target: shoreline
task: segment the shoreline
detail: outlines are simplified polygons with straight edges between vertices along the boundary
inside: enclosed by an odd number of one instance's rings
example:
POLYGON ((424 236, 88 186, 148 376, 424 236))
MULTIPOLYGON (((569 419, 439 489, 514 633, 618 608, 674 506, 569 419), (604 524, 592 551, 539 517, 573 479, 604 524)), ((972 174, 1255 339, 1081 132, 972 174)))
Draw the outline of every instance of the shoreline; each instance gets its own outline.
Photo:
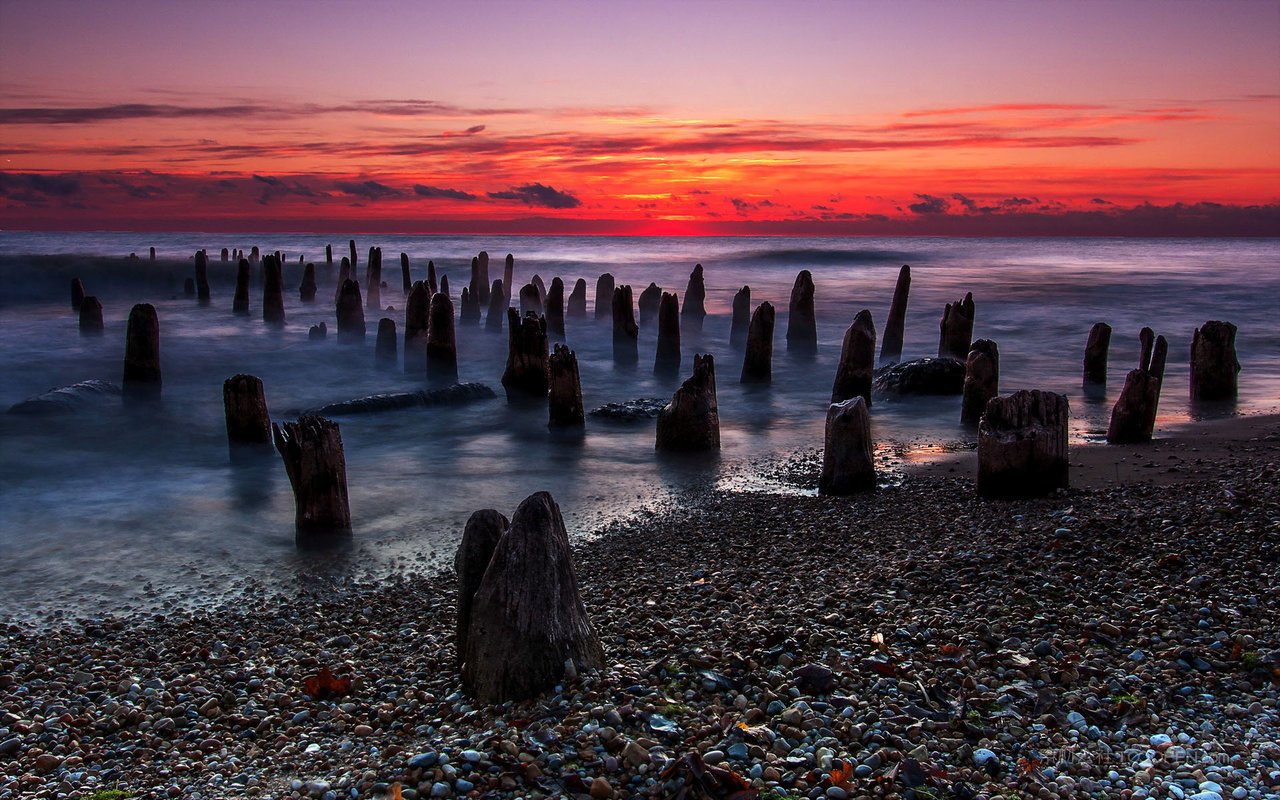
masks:
POLYGON ((964 467, 972 452, 905 470, 901 482, 866 497, 832 498, 705 489, 666 510, 614 524, 573 544, 583 598, 606 649, 606 669, 525 704, 474 708, 459 693, 453 661, 453 578, 432 570, 365 582, 301 577, 295 589, 189 612, 86 620, 45 632, 7 625, 0 643, 0 770, 0 797, 88 797, 90 789, 117 785, 139 797, 372 797, 399 780, 409 796, 489 796, 669 796, 682 769, 679 759, 695 751, 779 797, 858 797, 909 790, 919 770, 928 791, 1028 792, 1045 796, 1126 791, 1133 797, 1191 795, 1213 782, 1229 797, 1262 797, 1280 786, 1276 675, 1267 672, 1280 646, 1280 591, 1272 585, 1280 552, 1276 471, 1280 464, 1280 416, 1260 415, 1192 424, 1141 447, 1073 449, 1072 489, 1057 497, 1015 502, 979 501, 964 467), (352 696, 331 702, 311 700, 300 687, 321 665, 357 679, 352 696), (1119 486, 1104 480, 1122 451, 1138 479, 1119 486), (1167 756, 1172 746, 1210 758, 1213 766, 1167 756), (1098 482, 1076 478, 1092 465, 1098 482))

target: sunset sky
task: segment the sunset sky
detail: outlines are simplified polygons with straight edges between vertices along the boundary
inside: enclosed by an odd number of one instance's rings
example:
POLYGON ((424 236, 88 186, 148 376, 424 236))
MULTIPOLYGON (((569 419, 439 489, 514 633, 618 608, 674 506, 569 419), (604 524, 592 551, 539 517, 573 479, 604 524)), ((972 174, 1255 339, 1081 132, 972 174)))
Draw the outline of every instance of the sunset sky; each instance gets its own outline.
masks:
POLYGON ((0 10, 0 229, 121 229, 700 234, 1280 234, 1280 1, 1217 2, 509 2, 5 2, 0 10))

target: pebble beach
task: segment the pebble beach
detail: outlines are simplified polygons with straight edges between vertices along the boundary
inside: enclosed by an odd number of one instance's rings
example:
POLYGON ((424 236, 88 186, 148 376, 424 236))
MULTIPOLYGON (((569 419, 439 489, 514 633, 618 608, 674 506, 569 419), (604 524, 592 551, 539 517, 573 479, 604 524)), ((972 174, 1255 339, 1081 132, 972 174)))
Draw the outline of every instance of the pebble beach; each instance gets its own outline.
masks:
POLYGON ((251 585, 234 604, 193 611, 63 620, 50 627, 8 624, 0 637, 0 798, 266 798, 465 797, 1118 797, 1210 800, 1275 797, 1280 791, 1280 488, 1280 417, 1264 415, 1188 424, 1139 447, 1084 446, 1073 449, 1073 488, 1037 501, 982 501, 974 493, 969 453, 923 465, 884 464, 887 480, 875 494, 851 498, 811 497, 820 461, 804 451, 775 466, 782 493, 696 488, 674 503, 575 538, 574 558, 583 599, 606 652, 606 669, 576 676, 533 701, 497 706, 474 705, 460 691, 453 644, 455 581, 451 573, 392 573, 373 580, 314 578, 295 586, 251 585), (306 690, 323 667, 350 686, 319 700, 306 690))

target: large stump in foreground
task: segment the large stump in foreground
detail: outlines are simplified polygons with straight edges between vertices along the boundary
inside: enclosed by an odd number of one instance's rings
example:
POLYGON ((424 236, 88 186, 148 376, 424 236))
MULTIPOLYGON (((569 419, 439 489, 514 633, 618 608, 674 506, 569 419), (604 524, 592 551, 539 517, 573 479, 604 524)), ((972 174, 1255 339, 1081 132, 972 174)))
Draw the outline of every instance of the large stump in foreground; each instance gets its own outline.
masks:
POLYGON ((159 325, 156 310, 151 304, 137 304, 132 308, 128 319, 122 385, 122 393, 125 404, 154 403, 160 401, 162 385, 159 344, 159 325))
POLYGON ((817 339, 815 298, 815 287, 810 270, 802 270, 797 276, 790 296, 788 322, 786 337, 788 351, 802 355, 811 355, 817 353, 817 339))
POLYGON ((1036 390, 1023 390, 1007 396, 991 398, 979 424, 977 492, 983 497, 1024 497, 1045 495, 1069 485, 1068 464, 1068 438, 1069 404, 1064 395, 1036 390))
POLYGON ((714 365, 712 354, 695 354, 693 373, 674 394, 672 400, 658 412, 655 449, 666 451, 700 451, 720 449, 720 436, 714 365))
POLYGON ((830 405, 826 419, 823 464, 819 485, 819 495, 846 495, 860 492, 873 491, 876 487, 876 481, 869 413, 866 402, 861 395, 830 405))
POLYGON ((263 382, 256 375, 238 374, 224 381, 224 410, 228 440, 232 462, 259 452, 269 452, 272 444, 271 424, 265 397, 263 382))
POLYGON ((841 355, 832 389, 831 403, 839 403, 855 397, 861 397, 866 405, 870 406, 875 363, 876 331, 870 310, 863 309, 857 314, 844 335, 841 355))
POLYGON ((456 631, 456 662, 459 667, 464 663, 474 597, 479 589, 484 575, 500 540, 509 528, 509 520, 493 508, 475 511, 466 523, 461 541, 456 552, 454 562, 458 583, 456 631))
POLYGON ((603 667, 604 654, 580 596, 567 533, 560 510, 550 494, 541 491, 523 501, 512 516, 510 526, 498 542, 471 603, 462 677, 464 691, 479 702, 492 703, 528 699, 564 680, 567 662, 575 673, 603 667))
POLYGON ((978 424, 990 400, 998 395, 999 377, 999 352, 995 341, 980 338, 973 343, 967 358, 963 392, 961 423, 974 425, 978 424))
POLYGON ((967 293, 963 300, 946 304, 940 324, 939 358, 952 358, 962 361, 966 359, 970 349, 976 310, 971 292, 967 293))
POLYGON ((744 285, 741 289, 736 292, 733 299, 730 338, 730 346, 734 349, 742 349, 746 343, 751 315, 751 291, 749 286, 744 285))
POLYGON ((274 444, 281 456, 295 496, 295 525, 298 544, 307 544, 351 533, 351 524, 343 447, 338 424, 323 417, 305 415, 294 423, 272 424, 274 444))
POLYGON ((703 267, 699 262, 692 271, 687 286, 681 316, 686 328, 696 332, 701 331, 706 314, 705 303, 706 292, 703 267))
POLYGON ((1208 321, 1194 332, 1191 346, 1190 363, 1190 397, 1192 402, 1236 401, 1238 393, 1237 378, 1241 369, 1235 349, 1237 327, 1230 322, 1208 321))
POLYGON ((1140 333, 1141 349, 1139 367, 1128 373, 1123 387, 1113 407, 1106 439, 1109 444, 1131 444, 1148 442, 1152 439, 1159 401, 1167 352, 1167 341, 1163 335, 1156 337, 1151 329, 1144 327, 1140 333))
POLYGON ((896 363, 901 359, 904 341, 905 319, 911 282, 911 274, 909 265, 903 265, 900 270, 886 323, 879 364, 884 365, 896 363))
POLYGON ((758 306, 751 317, 746 343, 746 349, 740 379, 740 383, 771 383, 771 370, 775 321, 775 310, 771 303, 765 301, 758 306))
POLYGON ((1086 392, 1098 393, 1106 387, 1109 346, 1112 330, 1111 326, 1103 322, 1098 322, 1091 327, 1086 344, 1083 365, 1082 385, 1086 392))
POLYGON ((548 341, 546 318, 530 313, 521 318, 514 308, 508 309, 509 349, 506 367, 501 379, 509 401, 546 397, 549 388, 548 341))
POLYGON ((579 427, 584 425, 585 418, 579 370, 575 352, 562 344, 556 344, 549 360, 549 427, 579 427))

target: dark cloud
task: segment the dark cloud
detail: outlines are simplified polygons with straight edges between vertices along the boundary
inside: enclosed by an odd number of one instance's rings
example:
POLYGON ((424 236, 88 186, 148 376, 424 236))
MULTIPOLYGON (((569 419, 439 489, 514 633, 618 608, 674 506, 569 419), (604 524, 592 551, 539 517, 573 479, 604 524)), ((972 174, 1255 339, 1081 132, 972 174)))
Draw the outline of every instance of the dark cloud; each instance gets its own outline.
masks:
POLYGON ((1111 201, 1106 200, 1102 198, 1094 197, 1090 202, 1096 205, 1114 205, 1111 201))
POLYGON ((161 186, 134 183, 118 177, 102 176, 100 180, 102 184, 115 187, 124 190, 130 197, 147 200, 165 196, 169 193, 161 186))
POLYGON ((477 125, 467 128, 464 132, 469 135, 478 134, 486 129, 486 125, 480 124, 482 125, 477 125))
POLYGON ((416 184, 413 188, 415 194, 422 197, 448 199, 468 201, 478 200, 478 196, 461 190, 416 184))
POLYGON ((265 116, 278 117, 301 117, 327 113, 363 113, 384 116, 414 117, 423 116, 490 116, 528 113, 528 109, 506 108, 469 108, 437 101, 409 99, 405 100, 370 100, 336 105, 239 103, 220 105, 199 105, 191 106, 161 103, 133 103, 72 107, 40 106, 0 108, 0 125, 65 124, 88 124, 123 120, 154 119, 214 118, 220 119, 265 116))
POLYGON ((283 187, 284 183, 281 179, 271 176, 265 176, 257 174, 252 175, 252 180, 264 183, 273 187, 283 187))
POLYGON ((833 209, 829 206, 824 205, 820 204, 816 204, 811 206, 811 210, 822 211, 832 211, 833 209))
POLYGON ((709 195, 712 193, 710 191, 701 189, 693 189, 687 192, 687 194, 692 195, 709 195))
POLYGON ((731 198, 730 201, 736 210, 740 213, 746 213, 756 208, 755 204, 740 198, 731 198))
POLYGON ((370 180, 358 182, 346 181, 335 182, 335 187, 345 194, 359 197, 370 200, 377 200, 401 196, 401 191, 389 186, 370 180))
POLYGON ((70 175, 49 175, 26 173, 0 173, 0 196, 13 197, 35 195, 50 197, 64 198, 79 194, 83 189, 82 183, 79 177, 70 175))
POLYGON ((960 193, 953 193, 950 197, 960 203, 966 210, 971 211, 977 210, 978 206, 977 202, 960 193))
POLYGON ((1000 201, 1000 205, 1012 208, 1030 206, 1040 202, 1039 198, 1010 197, 1000 201))
POLYGON ((566 191, 561 191, 539 183, 533 183, 511 188, 509 191, 487 193, 491 199, 519 201, 529 206, 533 206, 557 209, 575 208, 580 206, 581 202, 577 197, 566 191))
POLYGON ((916 214, 944 214, 950 208, 950 204, 946 199, 926 194, 915 194, 920 202, 909 204, 907 209, 916 214))

